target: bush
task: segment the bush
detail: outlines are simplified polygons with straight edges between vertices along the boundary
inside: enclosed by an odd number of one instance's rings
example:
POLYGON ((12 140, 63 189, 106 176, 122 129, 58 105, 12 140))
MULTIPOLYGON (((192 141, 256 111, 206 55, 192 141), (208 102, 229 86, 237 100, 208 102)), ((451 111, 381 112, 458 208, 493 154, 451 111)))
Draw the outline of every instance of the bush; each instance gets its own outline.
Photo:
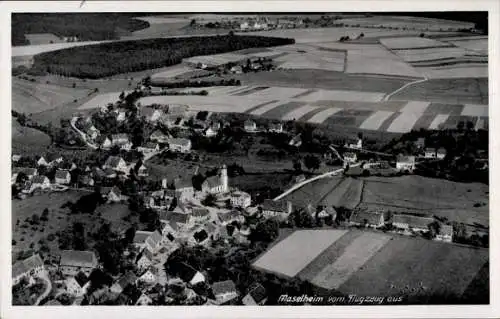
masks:
POLYGON ((12 240, 11 243, 12 245, 16 245, 17 241, 16 243, 16 240, 12 240))

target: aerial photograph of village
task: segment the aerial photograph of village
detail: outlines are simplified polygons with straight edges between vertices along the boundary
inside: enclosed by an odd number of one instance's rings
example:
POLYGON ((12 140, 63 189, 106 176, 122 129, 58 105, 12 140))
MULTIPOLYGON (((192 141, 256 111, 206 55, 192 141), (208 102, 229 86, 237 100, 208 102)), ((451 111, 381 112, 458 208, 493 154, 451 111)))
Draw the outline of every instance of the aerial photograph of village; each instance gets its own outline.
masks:
POLYGON ((490 303, 489 210, 488 12, 447 12, 181 13, 150 12, 64 13, 11 13, 11 188, 12 306, 172 305, 329 306, 362 305, 477 305, 490 303))

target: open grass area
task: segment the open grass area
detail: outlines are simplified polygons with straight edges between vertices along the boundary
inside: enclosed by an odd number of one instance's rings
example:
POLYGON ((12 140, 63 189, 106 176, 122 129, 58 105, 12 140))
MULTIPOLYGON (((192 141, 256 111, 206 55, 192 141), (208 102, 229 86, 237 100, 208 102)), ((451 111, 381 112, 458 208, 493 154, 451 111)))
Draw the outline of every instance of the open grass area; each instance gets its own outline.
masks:
POLYGON ((38 154, 44 151, 50 145, 51 141, 50 137, 44 133, 38 130, 28 127, 24 127, 19 124, 15 118, 12 118, 11 132, 12 152, 13 154, 28 155, 33 155, 38 154))

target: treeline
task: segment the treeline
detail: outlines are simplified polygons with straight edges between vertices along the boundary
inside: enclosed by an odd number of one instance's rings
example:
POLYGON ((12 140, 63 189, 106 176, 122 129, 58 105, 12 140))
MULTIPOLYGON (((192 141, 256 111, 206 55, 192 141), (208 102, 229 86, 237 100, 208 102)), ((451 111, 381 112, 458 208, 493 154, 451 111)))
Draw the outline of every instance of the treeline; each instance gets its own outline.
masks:
POLYGON ((71 37, 75 36, 81 41, 92 41, 118 39, 121 33, 126 32, 131 32, 149 27, 149 23, 141 20, 133 19, 138 14, 130 13, 16 13, 12 15, 12 45, 16 46, 29 44, 24 34, 39 33, 51 33, 60 37, 66 36, 71 37))
POLYGON ((293 44, 296 40, 285 38, 254 36, 244 36, 226 35, 221 36, 175 38, 163 39, 150 39, 134 41, 124 41, 77 47, 39 54, 34 57, 33 72, 46 72, 66 76, 95 79, 127 72, 135 72, 149 69, 169 66, 181 63, 182 59, 200 55, 210 55, 257 47, 268 47, 282 45, 293 44))
MULTIPOLYGON (((230 79, 226 80, 227 79, 222 79, 217 81, 193 81, 187 80, 176 82, 172 82, 158 81, 152 80, 152 85, 156 87, 166 88, 170 89, 177 88, 186 88, 190 87, 195 88, 201 87, 222 86, 241 86, 241 80, 230 79)), ((174 95, 172 94, 158 94, 161 95, 174 95)))

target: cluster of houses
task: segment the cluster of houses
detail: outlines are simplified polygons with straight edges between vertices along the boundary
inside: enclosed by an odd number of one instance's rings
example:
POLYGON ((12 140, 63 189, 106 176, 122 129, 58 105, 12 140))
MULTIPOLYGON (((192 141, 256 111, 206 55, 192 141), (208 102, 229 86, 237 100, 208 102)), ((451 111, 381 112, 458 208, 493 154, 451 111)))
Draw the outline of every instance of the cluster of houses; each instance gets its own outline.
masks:
MULTIPOLYGON (((349 224, 352 226, 368 227, 373 228, 380 228, 391 224, 394 231, 405 234, 420 233, 425 233, 429 231, 429 225, 438 222, 435 218, 431 217, 414 215, 401 213, 393 214, 391 220, 387 221, 384 212, 363 210, 354 211, 349 220, 349 224)), ((453 228, 451 225, 439 224, 439 232, 435 236, 434 240, 449 242, 453 242, 453 228)))

